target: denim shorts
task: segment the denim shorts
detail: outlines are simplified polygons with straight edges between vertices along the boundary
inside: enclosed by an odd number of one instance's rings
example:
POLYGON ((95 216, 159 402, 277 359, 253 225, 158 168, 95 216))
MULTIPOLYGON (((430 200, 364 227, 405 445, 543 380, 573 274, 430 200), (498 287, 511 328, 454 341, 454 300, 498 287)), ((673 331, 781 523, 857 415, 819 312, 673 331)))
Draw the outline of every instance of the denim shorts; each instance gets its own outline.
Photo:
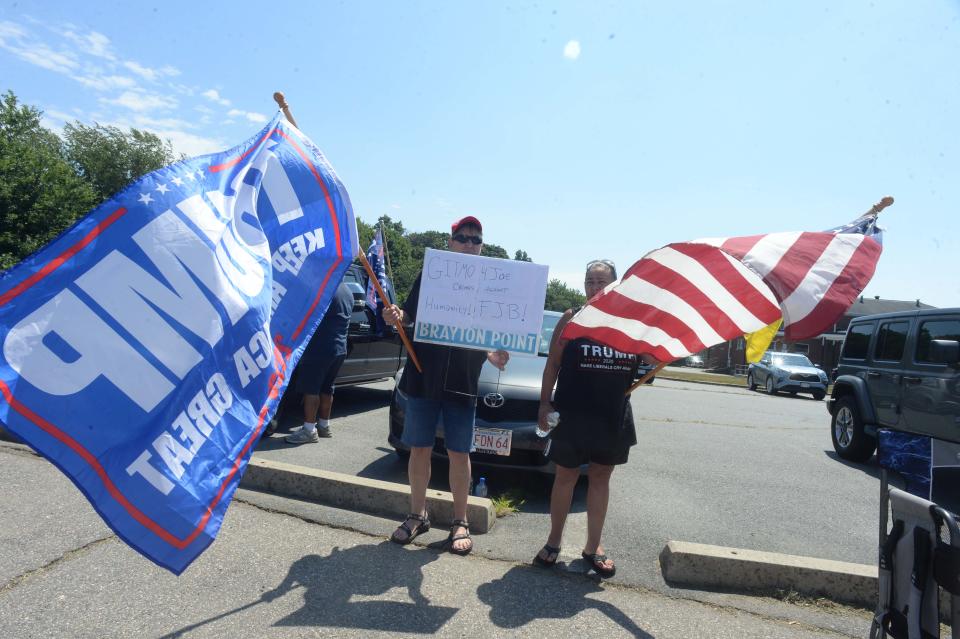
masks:
POLYGON ((469 453, 473 445, 474 433, 475 403, 463 404, 408 396, 405 411, 404 428, 401 441, 409 447, 433 447, 441 423, 444 436, 445 445, 448 451, 469 453))

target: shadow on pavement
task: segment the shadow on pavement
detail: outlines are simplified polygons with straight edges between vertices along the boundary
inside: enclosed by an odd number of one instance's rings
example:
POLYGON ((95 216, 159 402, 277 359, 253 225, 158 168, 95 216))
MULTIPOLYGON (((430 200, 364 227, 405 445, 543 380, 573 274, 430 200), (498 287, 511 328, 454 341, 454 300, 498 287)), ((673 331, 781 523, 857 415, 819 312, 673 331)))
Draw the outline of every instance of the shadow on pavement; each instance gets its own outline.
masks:
MULTIPOLYGON (((844 459, 838 455, 834 450, 826 449, 823 453, 832 460, 850 468, 854 469, 878 479, 880 475, 880 468, 878 464, 876 456, 867 461, 862 463, 854 462, 844 459)), ((891 472, 891 478, 895 474, 891 472)))
MULTIPOLYGON (((484 477, 488 486, 488 496, 493 497, 507 494, 515 501, 519 498, 524 502, 520 508, 521 512, 548 514, 553 475, 489 467, 473 466, 474 481, 484 477)), ((355 474, 360 477, 406 484, 408 480, 407 469, 407 460, 399 458, 393 450, 385 447, 376 449, 386 454, 367 465, 355 474)), ((445 459, 433 458, 429 488, 434 490, 449 491, 449 464, 445 459)), ((583 477, 577 484, 570 513, 586 512, 587 477, 583 477)), ((259 446, 258 450, 270 450, 287 446, 279 436, 274 436, 280 440, 276 443, 263 440, 259 446)))
POLYGON ((335 547, 328 556, 310 555, 296 561, 291 567, 284 581, 275 588, 262 594, 258 600, 166 635, 163 639, 185 636, 192 631, 262 603, 267 603, 302 587, 303 607, 279 620, 273 625, 279 627, 322 627, 394 632, 402 634, 434 634, 460 609, 434 605, 422 594, 423 570, 425 565, 440 558, 437 553, 426 550, 399 549, 387 540, 380 544, 361 545, 343 550, 335 547), (409 601, 361 599, 381 597, 396 587, 405 588, 409 601))
POLYGON ((602 588, 593 580, 561 577, 566 581, 560 588, 554 580, 559 576, 547 574, 539 569, 526 566, 516 566, 505 573, 503 577, 482 585, 477 590, 478 598, 491 608, 489 614, 491 621, 499 627, 511 629, 519 628, 537 619, 571 619, 584 610, 595 609, 619 625, 632 636, 649 639, 654 637, 643 630, 628 616, 613 604, 587 597, 593 593, 603 592, 602 588))
MULTIPOLYGON (((408 480, 407 471, 407 461, 398 457, 392 449, 376 448, 386 454, 373 461, 356 473, 357 476, 366 478, 405 484, 408 480)), ((446 486, 446 474, 438 478, 435 472, 431 479, 430 488, 443 490, 447 488, 441 488, 438 481, 442 479, 443 486, 446 486)))

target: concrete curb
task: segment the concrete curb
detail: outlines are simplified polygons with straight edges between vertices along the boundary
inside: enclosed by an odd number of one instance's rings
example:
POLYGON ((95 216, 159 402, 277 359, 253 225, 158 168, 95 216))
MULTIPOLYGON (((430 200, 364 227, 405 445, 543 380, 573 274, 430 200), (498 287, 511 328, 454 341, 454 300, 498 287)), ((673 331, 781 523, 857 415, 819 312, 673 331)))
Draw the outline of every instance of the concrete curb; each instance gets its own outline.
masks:
MULTIPOLYGON (((401 518, 409 512, 410 486, 279 462, 252 458, 239 485, 243 488, 265 490, 284 496, 304 498, 328 505, 358 511, 401 518)), ((467 516, 473 533, 486 533, 491 529, 496 519, 495 510, 490 499, 469 496, 467 507, 467 516)), ((427 507, 432 520, 441 524, 446 524, 454 519, 452 493, 433 490, 427 490, 427 507)))
POLYGON ((660 555, 660 563, 665 580, 672 585, 678 585, 746 591, 773 592, 777 590, 793 591, 808 596, 822 596, 838 602, 853 604, 873 609, 877 603, 878 571, 876 566, 858 564, 798 556, 669 540, 660 555))

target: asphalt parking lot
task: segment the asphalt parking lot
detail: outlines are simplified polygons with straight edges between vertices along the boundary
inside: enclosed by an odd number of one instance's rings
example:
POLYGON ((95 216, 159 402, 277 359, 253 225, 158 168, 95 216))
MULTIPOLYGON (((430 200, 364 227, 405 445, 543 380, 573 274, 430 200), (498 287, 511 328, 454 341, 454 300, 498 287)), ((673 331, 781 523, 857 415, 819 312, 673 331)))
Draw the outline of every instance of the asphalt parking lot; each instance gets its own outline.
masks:
MULTIPOLYGON (((875 560, 879 484, 876 462, 855 466, 838 459, 833 453, 825 404, 806 397, 770 396, 735 388, 659 380, 633 395, 639 442, 632 452, 630 462, 613 475, 611 503, 603 543, 619 566, 616 580, 627 584, 664 589, 657 558, 666 540, 673 539, 870 564, 875 560)), ((333 438, 294 448, 282 442, 282 432, 261 442, 256 456, 390 481, 405 482, 405 467, 386 442, 388 410, 392 381, 340 389, 334 406, 333 438)), ((494 496, 510 490, 524 499, 518 514, 500 519, 491 532, 477 539, 478 552, 502 559, 529 560, 546 538, 549 479, 534 473, 505 473, 491 468, 474 468, 474 477, 485 476, 494 496)), ((579 486, 564 542, 564 556, 578 557, 585 535, 585 486, 579 486)), ((435 463, 432 486, 446 490, 445 464, 435 463)), ((438 529, 428 534, 440 540, 446 532, 438 529)), ((343 521, 350 526, 350 514, 343 514, 343 521)))

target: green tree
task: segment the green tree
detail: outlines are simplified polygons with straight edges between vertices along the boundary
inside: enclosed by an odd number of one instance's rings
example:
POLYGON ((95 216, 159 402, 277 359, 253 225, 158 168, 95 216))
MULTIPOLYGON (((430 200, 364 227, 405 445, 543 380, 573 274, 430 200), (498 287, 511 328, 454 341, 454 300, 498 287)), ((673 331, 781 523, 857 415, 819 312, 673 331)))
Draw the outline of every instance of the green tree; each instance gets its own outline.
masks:
POLYGON ((545 307, 547 310, 562 311, 580 306, 584 304, 586 300, 585 295, 574 289, 569 287, 559 279, 551 279, 548 284, 546 294, 545 307))
POLYGON ((509 253, 502 247, 498 245, 484 243, 482 247, 481 254, 482 256, 506 259, 510 259, 509 253))
POLYGON ((41 125, 41 110, 19 103, 13 91, 7 91, 0 102, 0 269, 7 269, 39 249, 70 226, 73 222, 96 204, 98 199, 92 186, 76 174, 73 168, 66 158, 59 138, 41 125))
POLYGON ((65 125, 63 133, 66 157, 75 167, 78 174, 92 185, 100 199, 104 200, 119 192, 133 181, 146 174, 169 164, 177 159, 170 143, 149 132, 133 129, 126 133, 119 128, 97 124, 90 126, 76 122, 65 125))
POLYGON ((533 261, 525 251, 519 249, 515 252, 514 261, 520 261, 531 262, 533 261))

